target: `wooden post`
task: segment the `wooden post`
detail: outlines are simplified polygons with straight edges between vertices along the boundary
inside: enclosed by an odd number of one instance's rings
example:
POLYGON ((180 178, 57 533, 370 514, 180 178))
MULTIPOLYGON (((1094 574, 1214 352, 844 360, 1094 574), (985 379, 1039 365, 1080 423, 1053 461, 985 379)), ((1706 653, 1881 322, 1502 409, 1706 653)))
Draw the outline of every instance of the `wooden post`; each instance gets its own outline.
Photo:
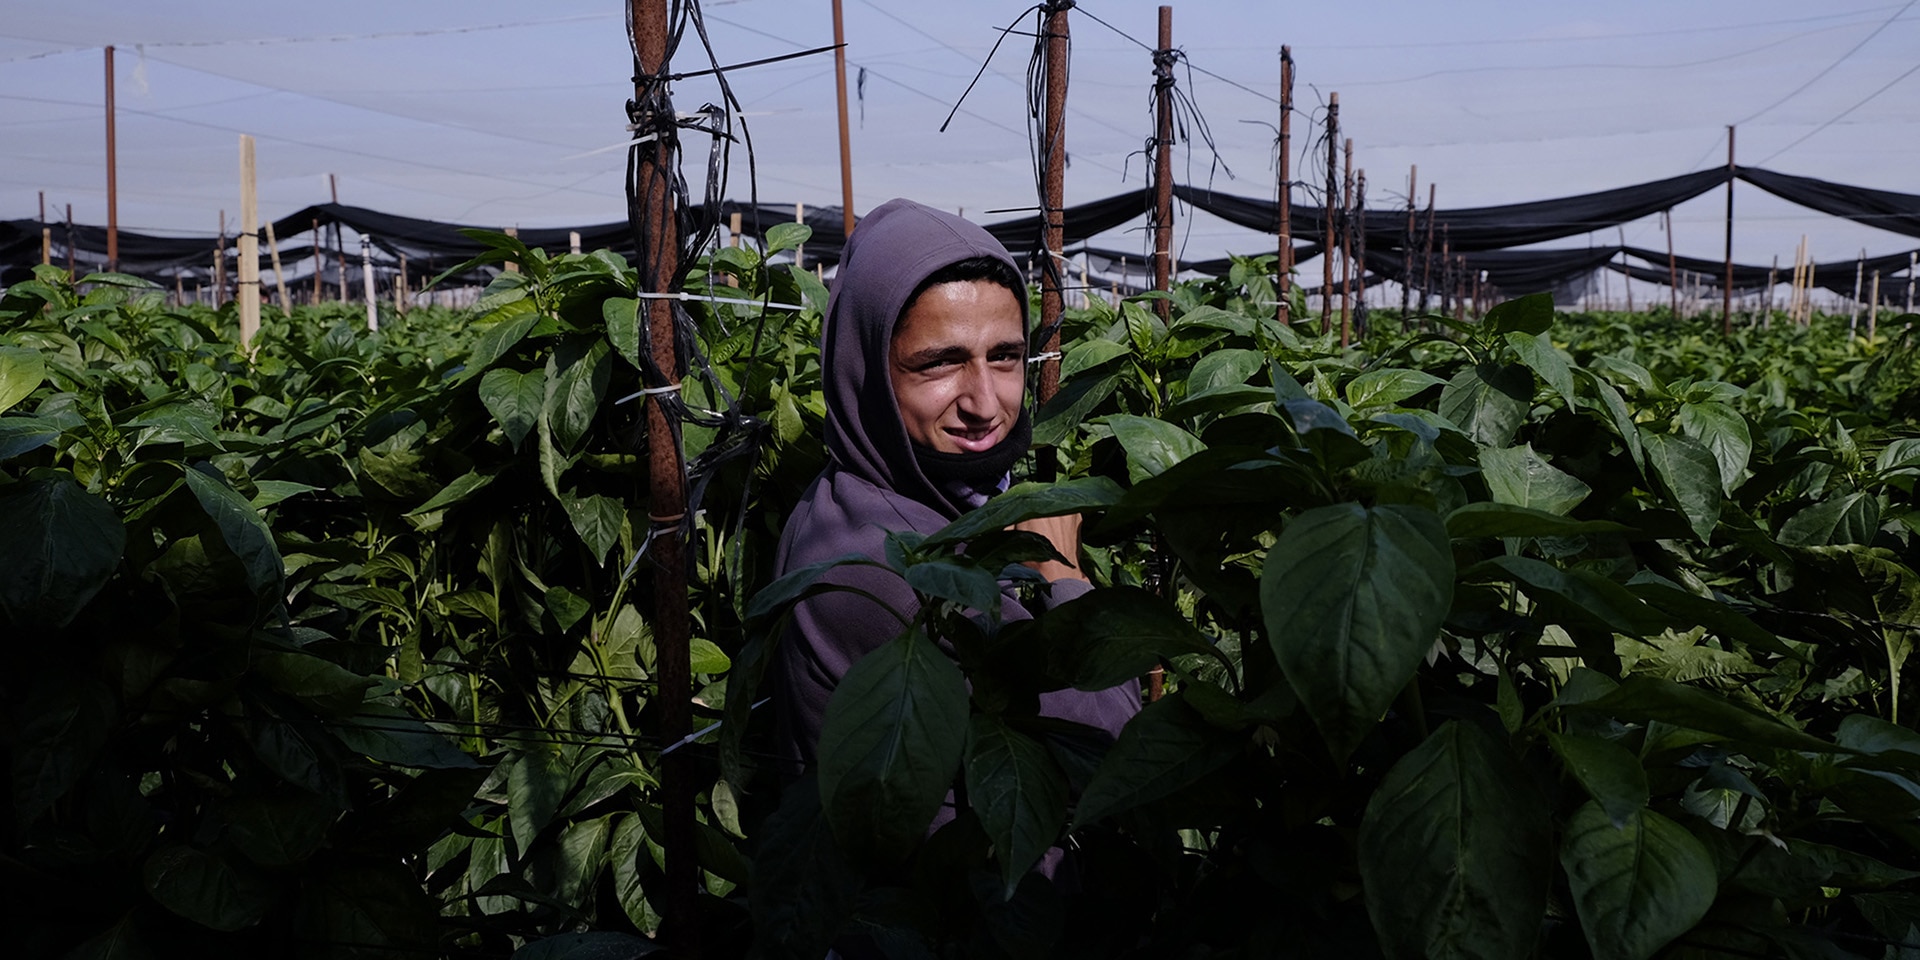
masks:
POLYGON ((579 255, 582 251, 581 247, 582 239, 580 233, 577 231, 569 231, 569 250, 572 255, 579 255))
MULTIPOLYGON (((658 653, 657 699, 661 726, 658 743, 675 743, 691 730, 690 636, 683 531, 687 526, 684 457, 664 404, 656 401, 645 404, 649 469, 648 512, 651 528, 655 611, 651 624, 658 653)), ((656 138, 637 146, 630 207, 642 221, 633 225, 639 237, 638 287, 645 293, 666 294, 678 270, 679 243, 673 206, 678 134, 668 88, 668 0, 628 0, 633 35, 635 91, 630 113, 636 130, 656 138)), ((686 752, 663 755, 660 768, 664 834, 665 937, 676 957, 697 958, 700 953, 696 911, 699 877, 695 848, 694 773, 686 752)), ((673 389, 681 377, 672 303, 664 298, 645 299, 647 340, 652 367, 665 382, 648 385, 653 389, 673 389)))
MULTIPOLYGON (((1155 96, 1156 104, 1154 272, 1156 289, 1169 292, 1172 279, 1171 247, 1173 240, 1172 201, 1172 144, 1174 135, 1172 89, 1174 81, 1172 67, 1172 6, 1158 6, 1158 46, 1155 53, 1155 96)), ((1171 302, 1163 298, 1154 300, 1156 312, 1163 322, 1170 322, 1171 302)))
MULTIPOLYGON (((508 260, 503 263, 503 268, 505 272, 516 273, 520 272, 520 266, 515 260, 508 260)), ((505 236, 517 239, 517 227, 512 226, 502 227, 502 232, 505 236)))
POLYGON ((279 304, 284 315, 291 316, 291 300, 285 280, 273 224, 270 220, 265 226, 271 263, 276 284, 279 304))
POLYGON ((1281 79, 1278 173, 1278 253, 1275 288, 1277 301, 1276 318, 1284 326, 1290 323, 1290 295, 1292 264, 1290 124, 1293 107, 1294 64, 1289 44, 1281 47, 1281 79))
MULTIPOLYGON (((1632 296, 1631 285, 1632 278, 1630 272, 1624 269, 1620 272, 1623 278, 1623 287, 1625 291, 1627 312, 1631 314, 1635 312, 1632 296)), ((1627 266, 1625 248, 1624 228, 1619 226, 1618 231, 1621 249, 1621 261, 1623 269, 1627 266)))
POLYGON ((393 290, 396 316, 404 318, 408 310, 410 294, 408 275, 408 264, 406 255, 402 252, 399 256, 399 268, 395 280, 393 290))
POLYGON ((379 326, 374 275, 371 262, 371 240, 367 234, 361 233, 360 239, 363 285, 363 295, 366 312, 367 330, 376 332, 379 326))
POLYGON ((1343 348, 1350 344, 1353 283, 1353 256, 1352 211, 1355 186, 1353 162, 1353 141, 1348 137, 1344 142, 1344 169, 1340 190, 1340 246, 1342 253, 1340 260, 1341 288, 1340 309, 1340 342, 1343 348))
POLYGON ((51 243, 51 230, 46 221, 45 202, 45 191, 39 191, 39 221, 41 228, 41 265, 50 265, 51 243))
MULTIPOLYGON (((1064 248, 1064 174, 1067 154, 1064 133, 1068 80, 1069 23, 1067 14, 1070 4, 1051 2, 1044 4, 1045 110, 1043 121, 1042 163, 1045 263, 1041 272, 1041 329, 1049 333, 1040 350, 1049 357, 1041 362, 1036 397, 1043 404, 1052 399, 1058 388, 1061 344, 1060 327, 1064 310, 1063 279, 1065 275, 1064 248)), ((1055 460, 1045 453, 1039 459, 1039 480, 1053 479, 1055 460)))
POLYGON ((176 267, 175 280, 175 292, 174 305, 182 307, 185 305, 185 301, 182 274, 176 267))
POLYGON ((243 349, 250 349, 253 338, 257 335, 260 323, 260 306, 257 196, 256 187, 255 144, 253 136, 240 134, 239 149, 241 173, 241 231, 238 241, 238 284, 240 335, 243 349))
POLYGON ((1424 315, 1427 311, 1430 286, 1434 239, 1435 239, 1435 204, 1436 184, 1429 184, 1429 199, 1426 212, 1426 227, 1421 268, 1421 284, 1419 306, 1419 312, 1424 315))
POLYGON ((1762 308, 1762 329, 1770 329, 1773 304, 1774 290, 1777 284, 1778 264, 1779 256, 1774 254, 1769 272, 1766 289, 1763 295, 1762 308))
POLYGON ((67 269, 70 279, 77 279, 75 256, 75 234, 73 222, 72 206, 69 202, 65 207, 65 215, 67 262, 67 269))
POLYGON ((1816 264, 1812 257, 1809 243, 1807 254, 1807 263, 1804 292, 1802 303, 1802 326, 1810 326, 1814 307, 1812 300, 1815 284, 1816 264))
POLYGON ((1339 101, 1337 91, 1329 94, 1326 128, 1327 152, 1325 190, 1323 201, 1323 269, 1321 331, 1323 335, 1331 331, 1333 298, 1334 258, 1338 236, 1336 211, 1340 202, 1340 184, 1338 168, 1339 133, 1338 128, 1339 101))
POLYGON ((1366 248, 1365 208, 1366 178, 1364 168, 1356 171, 1355 186, 1351 208, 1349 236, 1351 243, 1354 278, 1354 311, 1355 329, 1359 336, 1365 337, 1369 330, 1369 312, 1367 303, 1366 266, 1365 258, 1366 248))
POLYGON ((1440 313, 1444 316, 1453 313, 1453 301, 1456 291, 1453 273, 1453 263, 1450 247, 1449 225, 1442 225, 1440 262, 1441 268, 1440 288, 1441 292, 1440 313))
POLYGON ((729 220, 729 246, 736 248, 740 246, 741 239, 740 235, 742 224, 742 215, 736 211, 731 214, 729 220))
MULTIPOLYGON (((843 217, 843 238, 849 239, 855 227, 854 203, 852 186, 850 142, 847 93, 845 40, 841 0, 832 0, 832 21, 834 36, 834 56, 840 156, 843 217)), ((1064 31, 1064 8, 1058 15, 1064 31)), ((1053 58, 1050 44, 1049 51, 1049 64, 1053 58)), ((1062 82, 1064 86, 1064 63, 1062 63, 1062 82)), ((1063 51, 1059 58, 1064 61, 1065 55, 1063 51)), ((1053 69, 1049 65, 1049 79, 1053 69)))
POLYGON ((1679 319, 1679 280, 1671 227, 1671 210, 1662 211, 1664 231, 1666 235, 1668 249, 1669 263, 1670 293, 1670 310, 1674 319, 1679 319))
POLYGON ((116 110, 114 56, 115 47, 110 45, 105 48, 105 94, 107 201, 107 272, 118 271, 116 110))
POLYGON ((1806 238, 1804 234, 1800 243, 1796 247, 1793 273, 1790 282, 1789 298, 1786 313, 1788 322, 1797 324, 1801 287, 1804 275, 1804 262, 1806 238))
POLYGON ((1733 286, 1733 265, 1732 252, 1734 225, 1735 125, 1728 125, 1728 147, 1725 237, 1725 271, 1723 289, 1723 335, 1731 336, 1731 293, 1733 286))

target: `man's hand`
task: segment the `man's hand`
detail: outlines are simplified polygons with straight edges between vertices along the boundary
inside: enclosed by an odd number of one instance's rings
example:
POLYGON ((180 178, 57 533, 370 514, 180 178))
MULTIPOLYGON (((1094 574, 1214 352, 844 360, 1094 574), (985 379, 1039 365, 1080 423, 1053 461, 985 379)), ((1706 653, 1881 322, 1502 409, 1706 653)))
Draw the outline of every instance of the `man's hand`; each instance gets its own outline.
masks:
POLYGON ((1012 529, 1036 533, 1046 538, 1061 555, 1070 559, 1071 563, 1063 563, 1056 560, 1032 561, 1025 563, 1050 581, 1073 579, 1085 581, 1089 579, 1076 565, 1080 558, 1080 531, 1083 519, 1078 513, 1069 515, 1031 519, 1013 525, 1012 529))

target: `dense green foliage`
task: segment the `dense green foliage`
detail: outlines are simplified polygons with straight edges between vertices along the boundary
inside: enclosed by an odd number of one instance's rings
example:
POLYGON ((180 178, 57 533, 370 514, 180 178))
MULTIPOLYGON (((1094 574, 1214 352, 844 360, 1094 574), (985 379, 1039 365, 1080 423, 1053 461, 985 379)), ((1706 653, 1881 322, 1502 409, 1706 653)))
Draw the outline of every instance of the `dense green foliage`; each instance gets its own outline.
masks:
MULTIPOLYGON (((686 303, 703 360, 690 365, 682 437, 704 498, 691 540, 696 709, 726 724, 694 746, 706 767, 698 848, 707 952, 818 955, 851 934, 894 956, 1901 956, 1920 945, 1920 736, 1903 668, 1919 625, 1920 366, 1908 317, 1851 342, 1830 322, 1719 335, 1669 317, 1556 315, 1541 297, 1508 302, 1477 322, 1400 331, 1390 317, 1353 348, 1274 321, 1260 261, 1174 291, 1169 325, 1146 299, 1070 313, 1061 393, 1035 423, 1062 480, 1017 487, 934 538, 899 537, 889 560, 928 601, 912 628, 849 675, 830 710, 819 778, 783 787, 756 767, 758 677, 781 616, 820 571, 770 582, 766 561, 782 515, 820 465, 817 333, 824 292, 810 275, 725 249, 691 274, 688 289, 803 308, 686 303), (1029 623, 979 618, 1012 564, 1045 550, 1011 521, 1085 511, 1094 593, 1029 623), (1038 691, 1123 683, 1159 664, 1170 689, 1106 751, 1036 713, 1038 691), (1059 884, 1029 872, 1056 845, 1072 850, 1059 884), (962 814, 924 841, 932 811, 953 788, 962 814)), ((43 273, 0 298, 0 685, 8 705, 8 893, 33 917, 24 956, 249 953, 546 956, 646 950, 663 910, 646 478, 640 326, 632 270, 604 253, 549 258, 501 237, 492 258, 518 261, 471 313, 417 311, 368 333, 347 309, 270 320, 251 354, 236 349, 232 311, 170 310, 134 280, 43 273)))

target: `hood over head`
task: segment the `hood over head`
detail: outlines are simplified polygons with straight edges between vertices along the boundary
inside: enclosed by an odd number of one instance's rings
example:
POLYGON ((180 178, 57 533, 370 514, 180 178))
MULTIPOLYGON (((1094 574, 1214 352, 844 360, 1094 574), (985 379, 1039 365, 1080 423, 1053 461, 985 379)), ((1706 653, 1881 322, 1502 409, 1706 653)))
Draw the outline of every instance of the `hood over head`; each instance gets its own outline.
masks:
MULTIPOLYGON (((936 271, 963 260, 987 255, 1016 267, 1003 245, 979 226, 954 215, 908 200, 895 198, 862 217, 846 247, 831 291, 821 347, 822 378, 826 404, 826 445, 830 458, 843 470, 937 510, 951 520, 969 508, 958 495, 926 476, 898 411, 889 373, 889 348, 895 324, 916 288, 936 271)), ((1018 296, 1024 330, 1030 327, 1025 293, 1018 296)))

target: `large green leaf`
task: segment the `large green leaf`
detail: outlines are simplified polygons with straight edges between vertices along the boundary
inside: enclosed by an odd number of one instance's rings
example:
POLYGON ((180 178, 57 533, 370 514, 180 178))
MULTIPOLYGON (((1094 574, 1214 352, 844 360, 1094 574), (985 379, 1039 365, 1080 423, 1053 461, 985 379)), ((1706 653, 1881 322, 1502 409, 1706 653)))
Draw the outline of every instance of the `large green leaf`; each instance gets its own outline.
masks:
POLYGON ((0 490, 0 573, 0 616, 16 624, 42 623, 57 627, 67 625, 109 580, 119 566, 126 540, 125 529, 112 507, 63 474, 53 478, 35 478, 0 490))
POLYGON ((1482 448, 1478 455, 1483 477, 1494 501, 1562 515, 1567 514, 1590 494, 1591 487, 1555 467, 1537 454, 1529 443, 1521 446, 1502 449, 1482 448))
POLYGON ((1043 743, 1009 725, 1004 718, 980 713, 971 719, 965 764, 967 800, 991 839, 1000 868, 1005 898, 1011 898, 1020 881, 1058 837, 1067 817, 1068 786, 1066 776, 1043 743))
POLYGON ((915 563, 906 570, 905 580, 914 590, 933 598, 957 603, 963 608, 980 612, 997 621, 1000 615, 1002 595, 994 573, 975 565, 941 559, 934 559, 915 563))
POLYGON ((1454 568, 1450 542, 1440 518, 1426 509, 1402 505, 1369 507, 1348 503, 1313 509, 1292 520, 1268 553, 1259 591, 1270 643, 1284 672, 1336 756, 1350 754, 1407 683, 1437 637, 1452 600, 1454 568))
POLYGON ((143 869, 145 887, 155 900, 176 914, 215 930, 231 932, 255 925, 264 917, 277 891, 265 879, 214 853, 189 846, 176 845, 160 848, 148 858, 143 869))
POLYGON ((506 781, 510 827, 516 847, 521 851, 530 851, 537 835, 553 820, 572 781, 572 771, 558 750, 552 746, 536 744, 510 754, 506 781))
POLYGON ((511 954, 510 960, 630 960, 649 955, 663 948, 653 940, 624 933, 609 931, 563 933, 531 941, 511 954))
POLYGON ((1854 492, 1833 497, 1792 513, 1780 526, 1777 538, 1781 545, 1812 547, 1816 546, 1870 543, 1880 529, 1882 513, 1880 498, 1872 493, 1854 492))
POLYGON ((1801 731, 1782 720, 1708 690, 1653 677, 1633 676, 1605 695, 1580 705, 1624 719, 1639 721, 1655 720, 1752 744, 1802 751, 1837 752, 1845 749, 1801 731))
POLYGON ((1508 555, 1483 561, 1462 573, 1465 579, 1493 578, 1516 583, 1536 602, 1548 605, 1547 615, 1568 615, 1602 629, 1631 636, 1639 636, 1658 629, 1664 621, 1656 612, 1621 584, 1586 569, 1562 569, 1536 559, 1508 555))
POLYGON ((1442 391, 1437 411, 1479 444, 1494 447, 1507 447, 1530 411, 1534 388, 1533 374, 1526 368, 1518 365, 1498 366, 1489 363, 1462 369, 1442 391))
POLYGON ((1633 412, 1628 408, 1618 389, 1609 382, 1589 370, 1579 369, 1577 374, 1590 384, 1606 413, 1606 421, 1621 439, 1636 468, 1644 466, 1644 450, 1639 431, 1633 412))
MULTIPOLYGON (((1213 389, 1243 385, 1256 373, 1265 367, 1267 359, 1263 353, 1252 350, 1229 348, 1207 351, 1194 365, 1186 380, 1187 397, 1191 397, 1213 389)), ((1111 341, 1090 341, 1089 344, 1111 341)))
POLYGON ((1643 430, 1641 435, 1649 463, 1665 488, 1674 507, 1686 517, 1690 527, 1702 542, 1709 540, 1718 521, 1724 503, 1719 464, 1713 453, 1690 438, 1643 430))
POLYGON ((625 524, 625 508, 620 501, 612 497, 595 494, 583 497, 562 495, 561 503, 576 533, 585 545, 596 564, 603 563, 609 550, 618 543, 625 524))
POLYGON ((1080 343, 1067 350, 1062 360, 1059 373, 1062 380, 1069 380, 1086 371, 1095 369, 1115 359, 1129 355, 1130 351, 1127 345, 1115 341, 1096 338, 1080 343))
POLYGON ((333 715, 350 714, 360 709, 366 690, 376 683, 373 679, 350 671, 324 658, 305 652, 286 650, 261 650, 254 655, 252 667, 278 690, 298 698, 314 709, 333 715))
POLYGON ((611 372, 608 342, 603 337, 583 346, 576 341, 563 344, 550 359, 545 381, 543 415, 550 425, 554 444, 560 453, 571 453, 590 427, 606 391, 611 372))
POLYGON ((360 710, 333 729, 334 734, 350 750, 375 760, 401 766, 434 769, 472 768, 478 765, 471 757, 398 703, 373 701, 361 705, 360 710))
POLYGON ((1561 854, 1577 912, 1596 960, 1644 960, 1701 921, 1717 896, 1718 879, 1712 856, 1702 844, 1678 824, 1648 809, 1635 812, 1624 827, 1617 827, 1598 802, 1588 802, 1570 818, 1561 854))
POLYGON ((1539 936, 1551 872, 1550 829, 1545 806, 1518 759, 1508 747, 1470 722, 1449 721, 1391 767, 1368 803, 1359 831, 1359 863, 1370 916, 1387 956, 1499 960, 1527 958, 1539 936))
POLYGON ((494 315, 501 318, 487 327, 477 339, 460 376, 462 380, 478 376, 519 344, 533 328, 539 318, 530 302, 519 300, 496 311, 494 315))
POLYGON ((851 667, 828 702, 819 742, 819 781, 821 802, 835 834, 848 851, 885 858, 903 857, 924 834, 959 769, 967 733, 968 693, 959 668, 923 633, 916 629, 877 648, 851 667))
POLYGON ((1225 765, 1241 753, 1243 737, 1215 727, 1185 701, 1184 694, 1176 692, 1148 705, 1129 721, 1102 760, 1078 802, 1073 819, 1074 829, 1169 795, 1225 765))
POLYGON ((1746 420, 1731 405, 1721 402, 1683 403, 1679 413, 1679 425, 1684 434, 1711 451, 1717 465, 1723 492, 1730 494, 1741 481, 1752 451, 1751 434, 1746 420))
POLYGON ((1550 293, 1535 293, 1505 301, 1490 308, 1482 319, 1482 324, 1488 331, 1496 333, 1519 332, 1527 334, 1541 334, 1551 327, 1554 317, 1554 303, 1550 293))
POLYGON ((642 347, 640 301, 634 298, 611 297, 602 302, 602 313, 606 326, 607 336, 616 353, 634 369, 643 369, 640 354, 642 347))
POLYGON ((1548 733, 1550 743, 1570 774, 1585 788, 1594 801, 1598 802, 1616 827, 1624 827, 1634 812, 1645 808, 1649 800, 1649 786, 1645 769, 1633 753, 1615 742, 1594 737, 1548 733))
POLYGON ((1610 521, 1579 521, 1557 514, 1538 509, 1488 501, 1477 501, 1462 505, 1447 515, 1446 524, 1450 536, 1460 539, 1490 537, 1563 537, 1593 533, 1627 533, 1629 528, 1610 521))
POLYGON ((271 533, 252 505, 221 478, 197 468, 189 467, 184 473, 187 486, 209 518, 213 520, 224 542, 242 564, 249 590, 262 599, 278 599, 284 571, 283 562, 271 533))
POLYGON ((0 412, 4 412, 32 394, 46 377, 46 366, 43 358, 38 351, 12 346, 0 346, 0 412))
POLYGON ((1102 588, 1046 612, 1040 623, 1045 639, 1046 664, 1049 674, 1079 690, 1100 691, 1140 676, 1164 660, 1184 654, 1219 655, 1207 639, 1171 602, 1143 590, 1131 588, 1102 588))
POLYGON ((1163 472, 1183 460, 1205 449, 1205 445, 1190 433, 1174 424, 1162 420, 1126 415, 1111 415, 1102 421, 1112 430, 1116 439, 1126 453, 1130 480, 1135 483, 1163 472))
POLYGON ((1399 368, 1386 368, 1366 372, 1348 382, 1345 387, 1347 402, 1356 408, 1380 405, 1395 405, 1445 381, 1423 371, 1399 368))
POLYGON ((15 821, 22 827, 32 824, 91 769, 113 730, 116 708, 113 692, 103 681, 87 675, 50 673, 35 674, 39 681, 23 691, 9 721, 14 724, 11 784, 15 821))
POLYGON ((1562 397, 1570 410, 1578 410, 1578 405, 1572 369, 1566 358, 1558 352, 1544 333, 1534 334, 1518 331, 1505 333, 1505 340, 1519 359, 1562 397))
POLYGON ((523 372, 504 367, 489 370, 481 377, 478 389, 480 399, 502 429, 515 451, 535 425, 545 398, 545 372, 540 370, 523 372))
POLYGON ((987 533, 1004 529, 1018 522, 1039 517, 1058 516, 1114 506, 1122 500, 1126 491, 1108 477, 1094 476, 1053 483, 1025 482, 1014 486, 930 536, 923 545, 928 546, 963 543, 987 533))
POLYGON ((35 417, 0 417, 0 462, 4 461, 47 445, 60 437, 62 431, 59 426, 47 420, 35 417))

